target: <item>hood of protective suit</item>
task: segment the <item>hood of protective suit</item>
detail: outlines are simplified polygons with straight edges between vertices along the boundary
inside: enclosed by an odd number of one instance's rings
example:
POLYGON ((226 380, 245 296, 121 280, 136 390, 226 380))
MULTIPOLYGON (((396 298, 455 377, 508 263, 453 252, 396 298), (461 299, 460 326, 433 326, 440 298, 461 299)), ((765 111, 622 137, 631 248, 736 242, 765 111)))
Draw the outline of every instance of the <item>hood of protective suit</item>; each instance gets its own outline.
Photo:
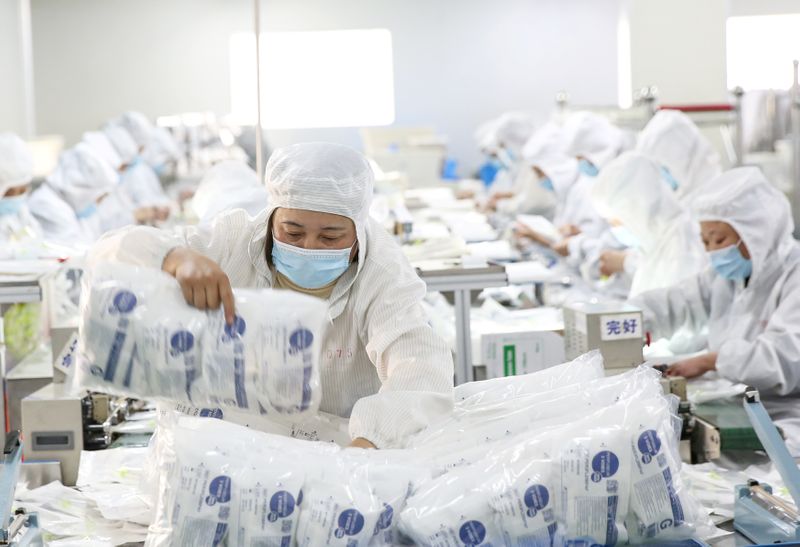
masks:
POLYGON ((154 127, 147 117, 142 113, 134 111, 128 111, 121 115, 117 121, 124 129, 126 129, 138 147, 146 146, 150 139, 154 127))
POLYGON ((563 128, 554 122, 548 122, 534 132, 522 148, 522 155, 525 160, 530 163, 549 159, 558 156, 565 156, 568 148, 563 128))
POLYGON ((749 251, 753 264, 753 272, 748 286, 753 286, 761 278, 782 265, 788 255, 797 244, 793 237, 794 225, 789 202, 785 196, 768 182, 759 168, 753 167, 743 167, 727 171, 712 181, 708 190, 700 194, 694 199, 693 208, 699 221, 722 221, 731 225, 739 235, 749 251))
POLYGON ((559 201, 563 202, 568 194, 570 189, 579 178, 579 172, 578 161, 573 157, 561 154, 557 154, 546 158, 527 162, 532 167, 536 167, 542 171, 551 181, 553 185, 556 197, 559 201))
POLYGON ((97 155, 87 144, 83 142, 62 153, 55 169, 47 179, 48 184, 71 206, 76 213, 85 209, 96 202, 102 195, 112 192, 116 187, 119 180, 118 173, 97 155))
POLYGON ((7 131, 6 133, 0 133, 0 199, 11 188, 29 183, 33 177, 33 161, 31 153, 24 141, 16 135, 7 131))
POLYGON ((292 145, 274 150, 267 164, 265 176, 269 199, 266 218, 268 223, 275 208, 301 209, 344 216, 352 220, 355 226, 358 244, 358 272, 363 267, 367 250, 366 228, 369 217, 369 210, 373 192, 374 176, 367 160, 362 154, 349 147, 331 143, 313 142, 292 145))
POLYGON ((123 164, 122 159, 105 133, 101 131, 92 131, 83 133, 82 140, 98 155, 116 170, 119 170, 123 164))
POLYGON ((252 217, 266 209, 268 202, 268 193, 255 171, 241 161, 231 160, 225 160, 214 165, 204 176, 192 200, 192 206, 198 217, 203 220, 207 220, 222 211, 234 208, 244 208, 252 217))
POLYGON ((678 183, 677 195, 681 200, 719 175, 721 171, 719 156, 691 119, 680 111, 663 110, 656 113, 638 136, 637 150, 667 168, 678 183))
POLYGON ((103 127, 103 131, 114 147, 115 150, 122 160, 122 164, 129 164, 135 159, 139 152, 138 147, 133 139, 126 129, 119 125, 114 123, 110 123, 103 127))
POLYGON ((178 145, 171 133, 167 129, 160 127, 154 127, 150 137, 142 152, 142 157, 145 162, 152 167, 157 167, 165 164, 169 162, 178 160, 180 156, 178 145))
POLYGON ((510 150, 514 153, 519 153, 534 131, 535 123, 531 115, 524 112, 507 112, 492 120, 481 125, 476 132, 476 139, 483 150, 495 151, 501 147, 510 150))
POLYGON ((659 166, 654 162, 640 153, 626 152, 611 162, 600 172, 592 189, 592 200, 598 212, 606 218, 620 220, 636 237, 645 251, 651 251, 662 237, 686 212, 674 195, 671 189, 662 176, 659 166))
POLYGON ((614 125, 604 117, 590 112, 576 112, 567 118, 563 127, 568 153, 573 156, 582 156, 592 162, 597 168, 601 169, 624 150, 627 140, 623 131, 614 125))

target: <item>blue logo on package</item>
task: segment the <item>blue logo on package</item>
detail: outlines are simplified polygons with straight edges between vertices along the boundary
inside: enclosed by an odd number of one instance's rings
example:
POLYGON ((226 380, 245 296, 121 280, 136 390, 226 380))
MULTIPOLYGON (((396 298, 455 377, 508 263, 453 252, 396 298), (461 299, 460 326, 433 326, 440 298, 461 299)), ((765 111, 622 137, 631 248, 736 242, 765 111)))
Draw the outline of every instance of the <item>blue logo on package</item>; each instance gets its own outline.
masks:
POLYGON ((281 518, 289 517, 294 511, 296 503, 293 496, 288 491, 279 491, 271 497, 269 505, 271 511, 268 517, 269 522, 274 522, 281 518))
POLYGON ((549 493, 546 487, 537 484, 530 487, 525 491, 524 498, 524 502, 527 508, 528 508, 527 513, 529 517, 533 518, 543 509, 549 504, 549 493))
POLYGON ((338 527, 335 532, 335 536, 340 539, 346 535, 349 536, 353 536, 361 532, 365 524, 365 520, 362 514, 358 511, 354 509, 347 509, 340 514, 338 520, 338 527))
POLYGON ((376 525, 375 530, 373 535, 377 535, 381 531, 387 529, 392 525, 393 517, 393 509, 390 505, 386 504, 384 510, 381 514, 376 525))
POLYGON ((216 547, 222 543, 226 536, 228 528, 228 525, 224 523, 217 523, 214 538, 212 544, 213 547, 216 547))
POLYGON ((203 408, 199 410, 198 417, 206 417, 218 419, 223 419, 224 415, 222 409, 218 408, 203 408))
POLYGON ((121 290, 113 297, 113 310, 114 310, 120 313, 128 313, 136 307, 137 303, 137 299, 134 293, 126 290, 121 290))
POLYGON ((304 350, 308 348, 312 345, 314 338, 313 334, 307 329, 301 328, 292 332, 289 339, 290 345, 290 352, 294 353, 295 352, 304 350))
POLYGON ((642 463, 649 464, 653 457, 659 453, 661 446, 661 442, 655 430, 647 430, 640 435, 637 443, 639 451, 642 453, 642 463))
POLYGON ((228 503, 231 498, 231 487, 232 483, 230 477, 223 475, 215 477, 210 483, 209 488, 209 494, 206 498, 207 505, 212 506, 218 503, 228 503))
POLYGON ((592 482, 599 482, 604 478, 608 478, 614 475, 619 470, 619 462, 618 458, 613 452, 605 450, 597 453, 592 460, 592 469, 594 472, 592 475, 592 482))
POLYGON ((475 547, 483 543, 486 537, 486 527, 480 522, 475 520, 471 520, 462 525, 459 530, 459 537, 466 547, 475 547))
POLYGON ((193 334, 185 330, 181 330, 173 334, 170 340, 170 345, 172 349, 171 353, 174 355, 190 351, 194 345, 194 338, 193 334))
POLYGON ((227 337, 232 339, 233 338, 241 337, 244 333, 246 329, 246 323, 243 318, 235 314, 234 320, 232 324, 225 324, 224 331, 227 337))

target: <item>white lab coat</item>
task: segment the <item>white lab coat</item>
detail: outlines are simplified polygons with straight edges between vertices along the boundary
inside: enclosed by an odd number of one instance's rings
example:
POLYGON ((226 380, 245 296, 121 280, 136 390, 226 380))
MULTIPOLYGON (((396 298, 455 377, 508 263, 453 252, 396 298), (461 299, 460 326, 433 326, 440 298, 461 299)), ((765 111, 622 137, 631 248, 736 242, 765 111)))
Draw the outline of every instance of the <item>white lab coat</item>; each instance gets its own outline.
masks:
POLYGON ((141 207, 152 206, 168 206, 171 202, 164 191, 159 178, 154 169, 142 161, 139 162, 125 170, 121 176, 121 186, 135 206, 141 207))
POLYGON ((33 216, 40 226, 45 240, 62 245, 79 248, 86 248, 106 232, 136 223, 130 202, 122 193, 117 190, 110 193, 98 204, 96 213, 86 218, 78 218, 72 208, 49 184, 45 183, 32 193, 28 205, 33 216))
POLYGON ((656 337, 670 337, 680 326, 687 325, 696 333, 708 326, 708 350, 718 353, 716 367, 720 376, 758 388, 765 406, 778 425, 784 428, 790 450, 800 456, 800 246, 791 238, 792 225, 788 201, 766 182, 756 168, 741 168, 727 172, 714 181, 714 187, 722 189, 697 206, 700 220, 720 220, 730 223, 739 234, 752 255, 753 271, 747 286, 741 281, 728 281, 709 269, 671 287, 646 292, 632 299, 630 303, 643 309, 646 328, 656 337), (761 178, 763 182, 751 185, 752 180, 761 178))
MULTIPOLYGON (((452 409, 453 362, 450 351, 429 325, 421 305, 426 289, 390 235, 379 225, 371 221, 366 224, 365 247, 361 267, 351 266, 339 280, 328 301, 331 324, 327 330, 321 356, 321 376, 323 393, 320 410, 350 419, 350 433, 353 438, 364 437, 380 448, 403 447, 406 438, 452 409)), ((265 255, 265 248, 269 210, 252 219, 243 209, 221 214, 209 227, 189 227, 170 233, 151 228, 128 229, 109 234, 99 242, 91 254, 90 263, 104 259, 119 260, 159 268, 169 250, 177 246, 187 246, 215 260, 228 275, 233 287, 271 288, 273 280, 265 255)))

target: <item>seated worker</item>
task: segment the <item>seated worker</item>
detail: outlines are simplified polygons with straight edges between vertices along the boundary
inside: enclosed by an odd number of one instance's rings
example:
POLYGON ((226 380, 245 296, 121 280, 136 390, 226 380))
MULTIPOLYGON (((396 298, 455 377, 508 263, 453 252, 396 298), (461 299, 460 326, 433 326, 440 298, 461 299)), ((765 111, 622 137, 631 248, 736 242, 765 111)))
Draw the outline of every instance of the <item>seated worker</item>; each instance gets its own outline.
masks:
POLYGON ((794 227, 788 200, 766 180, 758 168, 744 167, 725 172, 713 183, 714 190, 695 196, 695 207, 703 239, 712 267, 671 287, 645 292, 629 301, 644 311, 645 327, 656 338, 669 337, 681 326, 687 325, 697 332, 708 326, 708 353, 676 363, 668 369, 668 374, 692 378, 714 370, 722 377, 754 387, 761 392, 763 401, 773 420, 784 429, 790 451, 800 456, 800 298, 800 248, 792 235, 794 227))
POLYGON ((159 268, 177 278, 188 303, 202 310, 223 307, 229 323, 234 319, 233 287, 290 289, 327 300, 330 320, 321 354, 322 411, 349 418, 353 446, 387 448, 404 446, 406 438, 453 409, 453 367, 451 350, 432 330, 420 304, 427 290, 389 233, 368 217, 374 176, 364 156, 348 147, 326 143, 302 143, 275 150, 266 167, 266 182, 269 193, 269 207, 255 218, 240 209, 223 213, 209 227, 188 227, 173 233, 147 227, 130 228, 106 235, 94 248, 89 262, 111 259, 159 268))
POLYGON ((41 238, 42 232, 40 225, 32 215, 28 207, 29 188, 33 177, 33 159, 23 140, 13 133, 0 133, 0 259, 30 258, 29 247, 33 241, 41 238))

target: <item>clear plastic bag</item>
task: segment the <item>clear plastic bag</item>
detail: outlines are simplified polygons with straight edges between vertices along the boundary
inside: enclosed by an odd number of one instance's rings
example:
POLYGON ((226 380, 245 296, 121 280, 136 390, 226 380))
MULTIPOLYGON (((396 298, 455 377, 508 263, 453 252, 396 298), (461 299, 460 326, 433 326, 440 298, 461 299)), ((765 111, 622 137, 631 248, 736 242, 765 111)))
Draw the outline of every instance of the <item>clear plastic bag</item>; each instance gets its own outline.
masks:
POLYGON ((319 353, 326 323, 326 304, 322 300, 288 291, 256 290, 235 290, 236 316, 233 325, 227 325, 221 310, 203 312, 187 306, 175 278, 157 270, 106 263, 99 265, 86 277, 81 310, 79 354, 72 380, 77 387, 136 397, 177 401, 197 407, 225 407, 252 414, 297 414, 316 410, 321 397, 319 379, 319 353))
POLYGON ((454 394, 456 405, 466 408, 474 405, 506 401, 521 395, 529 395, 545 392, 560 387, 598 379, 604 376, 603 357, 597 349, 571 361, 540 371, 524 375, 499 378, 462 384, 455 387, 454 394))

